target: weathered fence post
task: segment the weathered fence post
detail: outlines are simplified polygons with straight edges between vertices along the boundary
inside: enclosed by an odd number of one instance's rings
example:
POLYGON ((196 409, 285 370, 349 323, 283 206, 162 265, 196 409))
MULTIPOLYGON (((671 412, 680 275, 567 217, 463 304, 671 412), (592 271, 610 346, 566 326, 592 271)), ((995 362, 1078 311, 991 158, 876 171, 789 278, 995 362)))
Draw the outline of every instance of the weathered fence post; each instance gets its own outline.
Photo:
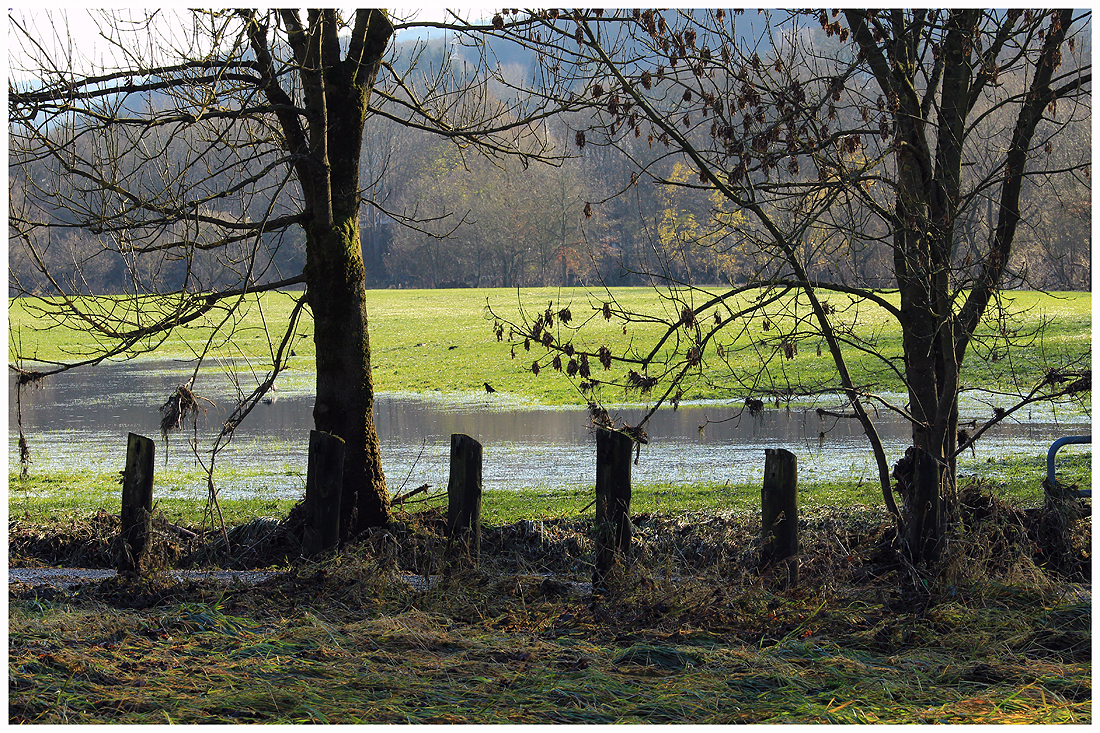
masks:
POLYGON ((340 532, 340 511, 345 443, 342 438, 328 433, 312 430, 310 434, 306 487, 306 506, 308 518, 304 532, 303 545, 306 556, 313 555, 336 546, 339 542, 340 532))
POLYGON ((781 563, 785 565, 785 572, 780 571, 779 580, 784 587, 797 583, 798 575, 797 561, 798 547, 797 483, 797 460, 794 454, 784 449, 766 449, 765 470, 761 495, 762 515, 762 535, 761 566, 762 570, 781 563))
POLYGON ((447 568, 460 564, 477 566, 480 550, 481 528, 480 516, 482 483, 482 444, 465 434, 451 434, 450 471, 448 486, 448 549, 447 568))
POLYGON ((119 572, 139 572, 149 547, 151 530, 155 443, 152 439, 129 432, 126 461, 122 487, 121 506, 121 528, 117 567, 119 572))
POLYGON ((609 574, 620 560, 630 560, 632 535, 629 514, 631 495, 631 458, 634 442, 630 437, 621 432, 598 428, 596 435, 596 544, 593 586, 596 591, 603 588, 609 574))

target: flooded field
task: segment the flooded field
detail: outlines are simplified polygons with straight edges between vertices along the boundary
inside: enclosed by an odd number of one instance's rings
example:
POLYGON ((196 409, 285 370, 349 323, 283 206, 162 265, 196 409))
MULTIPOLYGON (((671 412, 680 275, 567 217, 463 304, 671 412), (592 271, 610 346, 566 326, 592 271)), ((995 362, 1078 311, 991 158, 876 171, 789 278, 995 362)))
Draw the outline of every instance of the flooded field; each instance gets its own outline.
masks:
MULTIPOLYGON (((22 422, 33 453, 32 471, 117 472, 123 468, 127 432, 141 433, 157 440, 157 491, 162 496, 204 496, 205 480, 187 442, 197 436, 201 453, 233 404, 234 387, 217 370, 203 376, 196 390, 213 401, 194 434, 190 430, 170 436, 167 448, 159 433, 159 407, 190 372, 183 363, 129 362, 52 377, 39 388, 24 389, 22 422)), ((379 394, 374 413, 391 493, 425 483, 445 487, 451 433, 468 433, 484 445, 483 481, 486 489, 569 488, 594 484, 594 439, 585 409, 541 408, 519 403, 504 394, 379 394)), ((876 482, 877 475, 866 439, 856 422, 819 417, 812 409, 767 405, 762 415, 751 417, 736 404, 682 404, 678 410, 662 409, 646 426, 651 439, 634 469, 634 484, 709 482, 757 483, 762 480, 765 448, 784 447, 798 455, 800 484, 841 477, 876 482)), ((297 373, 280 382, 275 402, 258 405, 218 460, 217 484, 224 497, 268 496, 297 499, 304 491, 308 437, 313 421, 312 374, 297 373)), ((960 474, 965 475, 977 464, 1014 454, 1041 455, 1056 437, 1091 432, 1091 421, 1086 414, 1038 406, 1017 420, 1007 420, 978 441, 975 454, 960 456, 960 474)), ((891 461, 899 458, 908 442, 908 425, 884 414, 878 424, 891 461)), ((9 466, 17 467, 18 456, 14 389, 9 381, 9 466)), ((991 406, 965 401, 961 408, 962 420, 987 420, 991 406)), ((641 418, 641 409, 610 409, 611 415, 634 425, 641 418)))

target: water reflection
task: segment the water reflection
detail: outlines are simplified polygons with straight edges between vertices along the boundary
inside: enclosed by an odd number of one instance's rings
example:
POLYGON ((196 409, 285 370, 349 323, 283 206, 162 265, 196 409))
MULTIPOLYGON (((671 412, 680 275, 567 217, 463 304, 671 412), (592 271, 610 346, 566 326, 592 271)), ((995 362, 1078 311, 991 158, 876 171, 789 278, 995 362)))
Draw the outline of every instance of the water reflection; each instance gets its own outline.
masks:
MULTIPOLYGON (((594 442, 585 409, 532 408, 511 403, 506 395, 473 395, 449 398, 382 394, 376 401, 375 417, 390 489, 424 483, 446 486, 450 434, 465 432, 484 444, 484 484, 487 489, 543 487, 551 489, 592 485, 594 481, 594 442)), ((159 407, 190 372, 180 363, 131 362, 56 376, 24 391, 22 420, 34 453, 33 470, 114 472, 122 468, 128 431, 158 437, 158 486, 172 495, 200 495, 205 488, 185 444, 187 436, 175 435, 167 447, 168 465, 164 464, 165 443, 159 439, 159 407)), ((877 473, 862 433, 855 421, 821 418, 812 411, 769 408, 753 418, 737 406, 706 404, 659 411, 647 426, 651 440, 634 471, 635 484, 663 482, 758 482, 762 480, 764 447, 785 447, 798 454, 801 483, 834 477, 861 477, 873 482, 877 473)), ((312 425, 313 395, 282 386, 276 402, 258 405, 220 458, 218 484, 225 496, 264 495, 300 497, 304 484, 308 435, 312 425)), ((1025 423, 1005 423, 978 445, 975 461, 1011 453, 1041 453, 1055 437, 1082 429, 1088 418, 1078 415, 1056 420, 1045 415, 1025 423)), ((199 421, 196 437, 209 440, 232 404, 232 385, 214 373, 200 387, 215 403, 199 421), (208 392, 220 382, 222 394, 208 392)), ((908 442, 907 426, 885 415, 877 424, 890 456, 898 457, 908 442)), ((9 464, 18 462, 14 388, 9 405, 9 464)), ((641 409, 612 409, 611 415, 634 425, 640 419, 641 409)))

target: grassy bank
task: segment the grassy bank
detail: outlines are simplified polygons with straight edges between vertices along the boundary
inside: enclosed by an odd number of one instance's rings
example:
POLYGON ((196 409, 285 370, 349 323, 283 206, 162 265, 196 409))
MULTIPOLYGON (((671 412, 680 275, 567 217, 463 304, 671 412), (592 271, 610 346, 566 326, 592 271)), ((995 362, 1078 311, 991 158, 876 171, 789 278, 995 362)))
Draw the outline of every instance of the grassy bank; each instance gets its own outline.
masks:
MULTIPOLYGON (((889 521, 862 510, 814 512, 803 523, 799 584, 783 591, 758 569, 759 521, 712 512, 684 519, 636 516, 634 562, 600 595, 583 586, 591 569, 591 540, 584 522, 563 521, 485 528, 480 569, 412 585, 409 573, 435 574, 445 544, 443 512, 404 515, 392 530, 361 537, 339 553, 304 562, 256 587, 178 580, 164 573, 133 581, 116 578, 66 589, 16 584, 9 587, 9 716, 12 723, 428 723, 1089 723, 1091 719, 1091 603, 1074 586, 1036 566, 1024 516, 981 494, 966 506, 970 534, 950 543, 940 575, 912 585, 906 569, 889 560, 889 521)), ((1090 546, 1087 519, 1077 542, 1090 546)))
POLYGON ((223 595, 208 588, 145 611, 26 598, 10 604, 9 711, 11 723, 104 723, 127 724, 204 723, 482 723, 695 723, 902 723, 1087 724, 1091 722, 1091 667, 1087 652, 1088 606, 1000 589, 988 591, 987 601, 1001 606, 995 618, 972 598, 961 598, 924 614, 891 612, 879 599, 841 602, 758 593, 735 604, 697 589, 680 589, 671 604, 641 596, 635 616, 649 615, 650 622, 614 626, 599 616, 615 612, 604 602, 553 599, 534 582, 497 586, 482 581, 445 602, 367 577, 350 581, 336 605, 287 608, 287 586, 223 595), (1050 649, 1046 640, 1056 636, 1071 649, 1050 649), (364 608, 353 594, 377 599, 364 608), (495 592, 507 601, 489 602, 495 592))
MULTIPOLYGON (((575 322, 587 324, 572 340, 578 348, 606 345, 616 354, 652 344, 660 330, 655 325, 635 324, 626 329, 601 317, 591 318, 608 298, 605 292, 576 289, 528 288, 520 289, 367 291, 375 384, 379 391, 466 392, 482 390, 486 380, 507 396, 547 404, 583 404, 583 397, 565 374, 552 371, 544 357, 540 376, 531 374, 532 360, 543 357, 542 349, 517 346, 514 360, 510 344, 496 342, 487 305, 504 318, 516 318, 521 306, 533 313, 544 311, 548 302, 571 307, 575 322)), ((1016 380, 1028 385, 1038 380, 1048 366, 1067 363, 1076 355, 1087 353, 1091 339, 1091 293, 1040 294, 1027 292, 1004 294, 1017 336, 1042 332, 1023 349, 1007 354, 1003 346, 976 348, 969 353, 965 386, 1009 388, 1016 380)), ((219 357, 264 359, 292 307, 292 294, 269 292, 242 309, 234 338, 216 342, 219 357)), ((18 351, 24 358, 56 360, 92 347, 87 333, 59 328, 38 331, 48 323, 35 318, 26 301, 17 299, 10 302, 9 359, 18 351)), ((759 367, 759 354, 733 351, 736 346, 765 336, 764 321, 779 323, 784 317, 777 312, 761 314, 744 333, 726 344, 731 350, 727 365, 719 358, 686 386, 685 399, 718 399, 744 395, 731 386, 729 374, 759 367)), ((876 337, 884 354, 900 354, 900 333, 879 308, 864 304, 845 315, 860 338, 876 337)), ((225 314, 215 313, 176 331, 154 352, 157 358, 188 359, 201 349, 211 332, 211 325, 225 314)), ((834 368, 828 357, 817 357, 816 340, 808 338, 792 361, 783 361, 778 366, 809 384, 831 380, 834 368)), ((288 379, 311 379, 313 361, 312 322, 307 311, 295 342, 288 379)), ((667 307, 650 288, 618 288, 612 290, 615 300, 625 309, 662 315, 667 307)), ((883 391, 900 390, 902 385, 876 361, 853 354, 851 367, 856 383, 875 381, 883 391)), ((637 397, 609 392, 600 396, 611 403, 637 397)), ((993 322, 982 327, 985 336, 996 336, 1001 326, 993 322)), ((558 324, 556 338, 566 335, 558 324)))
MULTIPOLYGON (((55 523, 74 517, 86 517, 104 509, 118 513, 119 499, 118 473, 32 473, 24 480, 17 472, 9 472, 8 514, 28 521, 55 523)), ((633 488, 632 507, 635 512, 676 514, 711 511, 745 513, 759 512, 760 485, 728 482, 716 483, 640 485, 633 488)), ((565 517, 592 517, 593 486, 540 490, 486 490, 482 505, 483 519, 490 524, 508 524, 523 520, 565 517)), ((1031 508, 1042 503, 1041 481, 1045 475, 1045 456, 1010 458, 963 467, 963 484, 979 479, 1002 500, 1031 508)), ((851 480, 834 480, 802 485, 801 504, 810 509, 884 506, 878 484, 851 480)), ((157 473, 157 509, 171 522, 191 526, 200 524, 207 506, 205 500, 173 497, 173 472, 157 473)), ((278 499, 260 495, 245 500, 221 499, 220 504, 227 525, 241 524, 259 516, 285 517, 297 499, 278 499)), ((1058 480, 1065 485, 1091 486, 1091 451, 1086 446, 1064 449, 1058 459, 1058 480)), ((438 476, 426 499, 422 494, 414 500, 416 508, 446 508, 446 476, 438 476)), ((197 485, 199 481, 189 474, 180 479, 180 487, 197 485)))

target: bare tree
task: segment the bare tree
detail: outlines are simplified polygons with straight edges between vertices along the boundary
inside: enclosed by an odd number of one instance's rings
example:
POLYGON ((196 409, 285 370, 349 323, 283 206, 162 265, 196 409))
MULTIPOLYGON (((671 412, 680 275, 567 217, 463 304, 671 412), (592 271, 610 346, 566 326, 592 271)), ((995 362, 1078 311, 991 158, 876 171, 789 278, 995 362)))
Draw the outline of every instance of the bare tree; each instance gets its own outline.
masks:
POLYGON ((510 160, 498 161, 483 158, 461 160, 446 148, 425 162, 423 175, 405 190, 410 210, 415 202, 422 214, 436 217, 432 230, 405 228, 395 239, 390 265, 404 283, 430 287, 447 286, 508 287, 551 284, 559 279, 571 253, 578 245, 583 202, 575 176, 575 167, 564 161, 562 165, 535 164, 524 167, 510 160))
MULTIPOLYGON (((9 77, 9 239, 18 256, 33 264, 34 281, 10 279, 11 293, 44 296, 26 302, 43 316, 87 332, 95 346, 67 360, 33 370, 18 369, 21 383, 118 355, 128 356, 156 349, 174 330, 211 321, 214 327, 196 359, 195 375, 204 358, 231 341, 241 310, 260 293, 304 284, 281 335, 273 334, 269 369, 226 426, 230 432, 271 385, 288 357, 287 345, 303 304, 313 313, 316 349, 315 427, 346 440, 342 536, 389 521, 389 501, 372 411, 374 400, 360 230, 364 193, 374 182, 360 180, 364 129, 382 119, 439 135, 491 156, 514 154, 525 160, 546 157, 537 122, 554 107, 520 97, 508 101, 485 93, 492 63, 468 70, 451 65, 449 51, 438 58, 425 56, 431 44, 396 47, 395 34, 418 24, 398 21, 383 10, 356 10, 346 17, 335 10, 199 11, 103 12, 90 14, 117 60, 100 64, 83 57, 68 34, 66 17, 58 14, 9 13, 9 41, 28 60, 9 77), (124 294, 105 297, 89 289, 85 275, 98 266, 120 268, 128 281, 124 294), (285 248, 305 249, 301 271, 281 272, 285 248), (79 247, 62 252, 70 233, 83 238, 79 247)), ((478 35, 494 28, 453 19, 422 24, 443 32, 478 35)))
MULTIPOLYGON (((716 193, 741 219, 731 221, 719 206, 712 213, 711 247, 736 247, 752 254, 756 265, 732 288, 707 287, 658 258, 648 272, 662 283, 658 313, 629 313, 608 296, 593 305, 605 318, 664 326, 650 347, 636 344, 626 353, 576 348, 561 313, 571 309, 552 307, 508 324, 517 338, 544 346, 587 393, 607 383, 655 394, 654 406, 677 401, 708 364, 728 364, 727 380, 753 410, 765 395, 782 398, 831 392, 845 396, 847 415, 861 423, 874 453, 885 505, 899 518, 910 557, 923 562, 936 558, 947 505, 955 493, 959 393, 982 385, 980 376, 967 379, 964 362, 981 337, 979 326, 1002 315, 1001 291, 1018 273, 1011 269, 1023 182, 1059 171, 1087 179, 1089 149, 1056 163, 1043 156, 1072 122, 1090 117, 1091 61, 1085 52, 1091 14, 1067 10, 1003 11, 848 10, 795 13, 630 10, 537 12, 541 24, 525 28, 525 40, 540 47, 546 73, 556 80, 546 92, 586 101, 595 119, 574 132, 577 147, 611 146, 623 149, 642 138, 661 154, 638 164, 633 177, 716 193), (899 465, 902 507, 893 500, 890 465, 873 420, 880 408, 900 414, 912 424, 913 466, 899 465), (786 364, 813 343, 834 365, 829 377, 810 383, 786 364), (892 283, 866 280, 862 252, 889 251, 892 283), (869 309, 879 309, 893 326, 870 338, 856 326, 869 309), (964 239, 961 224, 973 212, 992 212, 975 235, 964 239), (878 390, 892 379, 905 386, 900 400, 878 390), (900 334, 901 351, 889 351, 881 333, 900 334), (690 179, 674 175, 676 162, 694 171, 690 179)), ((1090 390, 1086 353, 1074 364, 1063 364, 1019 389, 1020 404, 1090 390)), ((1011 328, 1001 323, 995 338, 1011 342, 1011 328)))

